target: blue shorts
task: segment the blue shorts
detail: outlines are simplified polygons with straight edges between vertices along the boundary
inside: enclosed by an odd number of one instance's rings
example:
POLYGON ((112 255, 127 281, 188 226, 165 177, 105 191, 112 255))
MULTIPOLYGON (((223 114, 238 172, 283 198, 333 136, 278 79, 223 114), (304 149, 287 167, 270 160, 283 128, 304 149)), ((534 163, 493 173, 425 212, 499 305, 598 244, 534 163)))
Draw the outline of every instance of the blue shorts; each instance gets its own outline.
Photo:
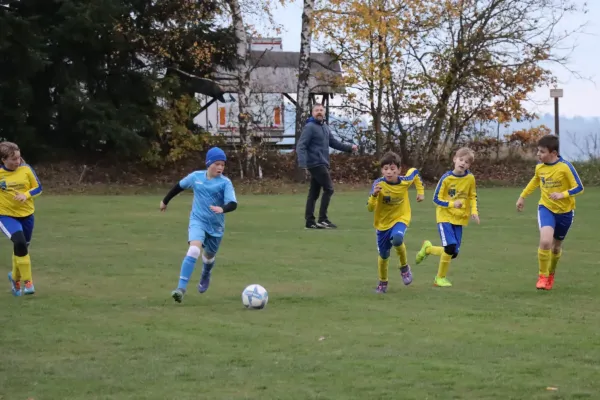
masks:
POLYGON ((454 257, 456 257, 459 253, 462 240, 463 226, 461 225, 455 225, 447 222, 438 223, 438 230, 443 247, 455 245, 454 257))
POLYGON ((189 225, 188 234, 188 242, 195 241, 202 241, 202 248, 205 249, 206 253, 214 255, 218 252, 222 238, 222 236, 215 236, 208 233, 205 226, 202 222, 195 220, 191 220, 189 225))
POLYGON ((540 230, 542 227, 551 226, 554 230, 554 239, 562 241, 564 240, 573 222, 574 216, 574 211, 558 214, 551 211, 542 205, 538 205, 538 223, 540 230))
POLYGON ((403 238, 407 229, 407 225, 401 222, 398 222, 391 228, 387 230, 383 231, 376 230, 378 251, 380 255, 383 259, 389 257, 390 251, 393 245, 392 242, 392 237, 398 235, 399 235, 403 238))
POLYGON ((9 239, 17 232, 21 231, 24 233, 25 239, 28 244, 31 242, 34 226, 34 214, 26 217, 18 217, 0 216, 0 229, 9 239))

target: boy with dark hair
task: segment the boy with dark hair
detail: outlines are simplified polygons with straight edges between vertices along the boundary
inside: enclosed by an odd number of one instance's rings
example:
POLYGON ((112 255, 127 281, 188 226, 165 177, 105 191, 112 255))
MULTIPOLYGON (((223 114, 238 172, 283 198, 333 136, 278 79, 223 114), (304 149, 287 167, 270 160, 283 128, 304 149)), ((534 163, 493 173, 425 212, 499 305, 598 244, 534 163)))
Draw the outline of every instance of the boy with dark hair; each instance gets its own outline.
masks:
POLYGON ((433 200, 436 205, 436 219, 442 246, 433 246, 430 241, 425 240, 422 247, 416 256, 416 263, 420 264, 429 254, 440 256, 438 272, 434 280, 434 286, 441 287, 452 287, 451 283, 446 276, 452 259, 458 256, 462 240, 463 226, 468 226, 469 216, 479 224, 475 176, 468 170, 474 159, 474 152, 467 147, 458 149, 453 159, 454 169, 444 174, 441 178, 435 190, 433 200))
POLYGON ((368 212, 374 212, 374 226, 376 230, 378 250, 378 263, 379 281, 376 291, 378 293, 386 293, 388 285, 388 272, 390 251, 393 246, 399 258, 399 266, 404 285, 409 285, 412 281, 412 274, 407 261, 406 247, 404 243, 404 237, 411 220, 411 212, 408 189, 414 183, 417 190, 417 203, 424 200, 424 187, 418 170, 414 168, 409 169, 404 177, 400 175, 401 161, 400 157, 392 152, 387 152, 380 161, 381 170, 383 176, 374 181, 367 204, 368 212))
POLYGON ((556 268, 562 253, 562 244, 573 222, 575 203, 574 196, 581 194, 584 190, 582 183, 573 165, 559 156, 559 137, 554 135, 546 135, 539 140, 537 154, 539 162, 536 166, 534 176, 522 192, 516 204, 517 209, 520 213, 524 208, 525 198, 534 192, 536 188, 540 186, 541 196, 538 206, 538 222, 540 234, 538 253, 539 273, 536 288, 540 290, 551 290, 553 286, 556 268))

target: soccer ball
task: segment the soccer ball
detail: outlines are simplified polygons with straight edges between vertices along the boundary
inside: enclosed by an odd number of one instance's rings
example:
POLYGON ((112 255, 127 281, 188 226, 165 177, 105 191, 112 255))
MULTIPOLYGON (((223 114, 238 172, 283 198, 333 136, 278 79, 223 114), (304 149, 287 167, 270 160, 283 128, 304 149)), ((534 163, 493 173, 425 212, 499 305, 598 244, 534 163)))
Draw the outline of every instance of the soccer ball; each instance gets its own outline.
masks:
POLYGON ((243 305, 247 308, 254 309, 263 309, 267 305, 268 299, 268 293, 265 288, 258 284, 252 284, 247 286, 242 293, 242 301, 243 305))

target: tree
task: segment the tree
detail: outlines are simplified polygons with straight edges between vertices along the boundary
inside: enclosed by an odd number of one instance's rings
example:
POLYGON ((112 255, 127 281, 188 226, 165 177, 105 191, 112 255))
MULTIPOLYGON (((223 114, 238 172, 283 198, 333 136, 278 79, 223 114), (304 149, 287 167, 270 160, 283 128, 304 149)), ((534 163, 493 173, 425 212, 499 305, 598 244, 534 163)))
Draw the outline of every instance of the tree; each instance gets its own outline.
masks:
MULTIPOLYGON (((110 0, 81 0, 49 1, 21 0, 0 11, 0 119, 4 122, 0 127, 0 137, 18 140, 32 157, 50 153, 46 149, 61 149, 73 154, 88 156, 108 153, 139 158, 156 141, 169 144, 160 137, 173 133, 162 131, 165 126, 155 123, 171 107, 180 107, 175 103, 183 96, 194 96, 179 80, 164 79, 164 68, 176 64, 202 75, 210 73, 218 63, 231 59, 232 37, 226 29, 218 29, 212 21, 218 11, 216 2, 164 0, 153 2, 110 0)), ((189 113, 172 113, 173 116, 189 118, 189 113)), ((190 119, 176 122, 180 126, 186 126, 190 119)))
POLYGON ((381 155, 384 144, 384 113, 390 92, 388 87, 394 84, 395 73, 402 68, 403 50, 413 37, 423 31, 436 20, 436 10, 440 7, 434 4, 430 5, 418 0, 409 1, 389 0, 330 0, 328 4, 317 13, 317 27, 326 48, 336 53, 345 68, 346 82, 353 92, 349 97, 346 106, 359 112, 369 114, 372 121, 376 155, 381 155))
MULTIPOLYGON (((302 16, 302 22, 300 42, 299 71, 297 89, 296 116, 295 131, 295 143, 298 143, 306 120, 310 113, 309 108, 310 92, 309 81, 311 69, 310 68, 310 57, 312 40, 314 0, 304 0, 302 16)), ((296 177, 298 180, 302 179, 302 173, 297 166, 297 170, 296 177)))
POLYGON ((535 118, 535 114, 525 109, 524 103, 529 93, 552 82, 553 76, 547 66, 549 62, 564 64, 568 59, 560 53, 560 46, 571 32, 557 34, 556 25, 568 14, 578 10, 570 0, 462 0, 446 2, 439 26, 427 37, 422 37, 410 44, 410 54, 420 67, 419 81, 426 87, 430 100, 429 112, 423 131, 428 133, 419 156, 421 162, 437 159, 447 146, 456 142, 467 125, 473 122, 494 120, 502 122, 535 118))
POLYGON ((548 67, 550 62, 566 64, 567 58, 561 51, 561 45, 573 32, 560 33, 555 27, 566 15, 580 11, 570 0, 447 0, 439 2, 428 0, 399 1, 393 0, 330 0, 327 6, 319 10, 317 21, 323 44, 337 53, 343 61, 351 91, 345 104, 349 108, 371 116, 376 153, 380 154, 383 147, 392 148, 398 147, 403 157, 421 165, 434 162, 457 142, 474 124, 489 121, 507 122, 534 118, 535 114, 523 107, 528 95, 539 87, 550 84, 554 79, 548 67))

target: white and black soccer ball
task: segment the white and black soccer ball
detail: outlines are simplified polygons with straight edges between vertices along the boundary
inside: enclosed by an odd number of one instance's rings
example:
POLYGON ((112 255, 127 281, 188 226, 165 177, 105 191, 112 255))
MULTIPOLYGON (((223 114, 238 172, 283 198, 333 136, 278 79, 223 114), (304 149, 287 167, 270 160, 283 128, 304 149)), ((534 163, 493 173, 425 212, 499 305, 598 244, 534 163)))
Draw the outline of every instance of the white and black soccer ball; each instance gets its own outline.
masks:
POLYGON ((245 307, 251 309, 263 309, 267 305, 268 301, 268 293, 266 289, 262 286, 258 284, 252 284, 247 286, 242 293, 242 302, 245 307))

